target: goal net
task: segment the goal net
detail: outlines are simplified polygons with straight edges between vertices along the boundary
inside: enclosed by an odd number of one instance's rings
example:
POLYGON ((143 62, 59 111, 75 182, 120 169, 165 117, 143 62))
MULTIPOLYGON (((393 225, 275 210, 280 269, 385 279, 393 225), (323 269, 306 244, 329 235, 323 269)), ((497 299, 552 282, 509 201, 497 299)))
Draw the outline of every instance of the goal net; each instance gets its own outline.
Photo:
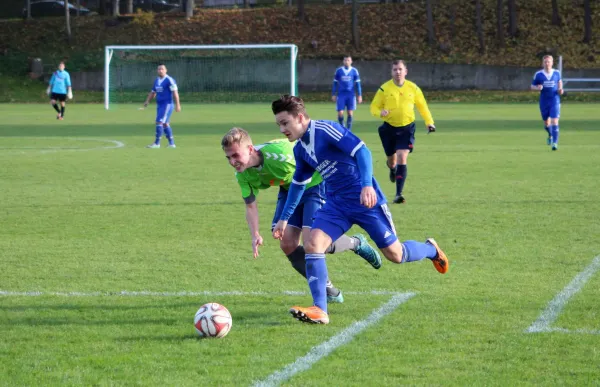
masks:
POLYGON ((151 89, 157 75, 156 69, 159 64, 164 64, 168 70, 168 74, 176 80, 182 102, 214 103, 223 102, 270 102, 282 94, 297 95, 297 83, 296 68, 297 46, 290 44, 273 44, 269 45, 196 45, 174 46, 105 46, 105 109, 115 104, 142 101, 151 89))
POLYGON ((563 71, 563 57, 559 55, 558 71, 559 70, 562 78, 564 91, 571 92, 596 92, 600 91, 600 71, 593 71, 595 70, 588 71, 588 74, 594 73, 594 75, 585 77, 580 76, 581 70, 566 70, 567 75, 563 71))

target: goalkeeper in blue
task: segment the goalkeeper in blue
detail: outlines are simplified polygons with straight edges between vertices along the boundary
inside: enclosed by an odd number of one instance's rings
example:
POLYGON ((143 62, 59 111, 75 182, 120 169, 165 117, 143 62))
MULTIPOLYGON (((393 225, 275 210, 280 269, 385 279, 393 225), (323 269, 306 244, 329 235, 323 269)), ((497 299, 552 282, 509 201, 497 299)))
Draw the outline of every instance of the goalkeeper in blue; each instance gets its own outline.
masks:
POLYGON ((163 132, 169 143, 168 148, 176 148, 173 136, 173 132, 169 122, 174 109, 177 113, 181 111, 178 89, 175 79, 168 75, 166 66, 163 63, 157 66, 157 77, 154 82, 153 86, 144 103, 144 108, 146 108, 151 100, 156 97, 157 108, 155 140, 152 144, 148 145, 147 148, 160 148, 160 143, 163 132))
POLYGON ((353 113, 356 108, 358 98, 358 103, 362 103, 362 93, 359 73, 357 69, 352 66, 352 59, 350 55, 343 58, 343 66, 336 69, 332 87, 332 101, 336 103, 336 107, 338 114, 338 123, 343 126, 344 116, 344 110, 347 110, 346 128, 352 131, 353 113))
POLYGON ((560 71, 553 69, 553 58, 550 54, 543 57, 543 69, 535 73, 531 85, 532 90, 540 91, 539 107, 548 137, 547 138, 547 144, 551 146, 552 151, 558 150, 559 128, 560 106, 560 96, 564 94, 563 87, 560 71))
POLYGON ((296 168, 285 205, 279 220, 273 230, 273 236, 277 239, 284 238, 288 221, 291 217, 315 171, 320 173, 326 185, 327 200, 323 207, 316 213, 310 233, 304 241, 306 265, 306 275, 314 304, 309 307, 292 306, 290 313, 302 322, 329 324, 326 297, 327 267, 324 254, 328 246, 356 224, 366 231, 387 259, 395 263, 404 263, 429 259, 437 271, 443 274, 449 270, 449 260, 432 237, 423 243, 410 240, 399 243, 391 215, 386 203, 386 199, 373 175, 371 152, 358 137, 339 124, 332 121, 312 120, 307 113, 302 99, 294 96, 285 95, 272 103, 272 110, 281 132, 292 142, 297 141, 294 147, 296 168))
POLYGON ((65 64, 62 60, 58 65, 58 69, 52 75, 47 90, 47 94, 50 98, 50 102, 57 113, 57 120, 63 120, 65 112, 67 98, 72 99, 73 98, 70 74, 65 69, 65 64), (60 103, 60 109, 58 104, 58 103, 60 103))

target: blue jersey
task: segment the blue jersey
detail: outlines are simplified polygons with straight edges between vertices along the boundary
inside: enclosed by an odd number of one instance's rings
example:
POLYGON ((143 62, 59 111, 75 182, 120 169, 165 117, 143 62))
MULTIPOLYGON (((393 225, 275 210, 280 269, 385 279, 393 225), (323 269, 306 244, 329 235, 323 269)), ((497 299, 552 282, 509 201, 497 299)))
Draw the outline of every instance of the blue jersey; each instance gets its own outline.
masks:
POLYGON ((163 78, 157 77, 155 81, 153 86, 152 91, 156 93, 156 98, 157 104, 161 105, 165 104, 169 104, 173 103, 173 92, 177 90, 177 85, 175 79, 167 75, 163 78))
POLYGON ((337 69, 335 73, 333 82, 332 91, 332 95, 336 95, 341 93, 345 93, 354 94, 355 91, 354 86, 356 83, 356 90, 359 96, 361 95, 360 78, 359 73, 357 69, 352 67, 347 68, 342 66, 337 69))
POLYGON ((71 87, 71 81, 70 76, 68 72, 64 70, 62 71, 58 70, 53 73, 49 83, 51 87, 51 93, 60 94, 67 94, 68 87, 71 87))
POLYGON ((561 79, 561 75, 558 70, 552 69, 550 74, 547 73, 543 70, 536 72, 533 78, 532 82, 532 86, 543 85, 543 87, 540 93, 540 104, 550 104, 555 103, 560 101, 560 97, 558 93, 558 84, 561 79))
MULTIPOLYGON (((355 154, 359 149, 365 145, 357 136, 336 122, 320 120, 311 120, 307 130, 294 147, 296 166, 293 182, 299 185, 305 185, 309 183, 315 170, 320 173, 325 183, 328 198, 351 202, 357 202, 362 189, 361 178, 355 154)), ((378 205, 386 204, 386 199, 373 176, 372 185, 377 195, 378 205)))

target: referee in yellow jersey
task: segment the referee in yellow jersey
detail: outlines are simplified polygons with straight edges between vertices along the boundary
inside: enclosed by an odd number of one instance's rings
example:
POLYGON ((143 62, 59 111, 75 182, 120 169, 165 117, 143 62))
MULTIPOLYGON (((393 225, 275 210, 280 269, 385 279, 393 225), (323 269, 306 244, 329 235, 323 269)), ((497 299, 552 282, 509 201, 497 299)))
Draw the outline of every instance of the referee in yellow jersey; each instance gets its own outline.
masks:
POLYGON ((428 134, 435 131, 434 122, 421 89, 413 82, 406 80, 407 68, 404 60, 395 60, 392 64, 392 79, 381 86, 377 92, 371 104, 370 109, 372 115, 383 119, 384 123, 378 129, 380 138, 387 157, 387 165, 390 170, 390 182, 396 182, 396 195, 393 203, 405 203, 402 193, 407 176, 407 164, 408 154, 412 152, 415 139, 415 118, 414 107, 416 106, 428 129, 428 134))

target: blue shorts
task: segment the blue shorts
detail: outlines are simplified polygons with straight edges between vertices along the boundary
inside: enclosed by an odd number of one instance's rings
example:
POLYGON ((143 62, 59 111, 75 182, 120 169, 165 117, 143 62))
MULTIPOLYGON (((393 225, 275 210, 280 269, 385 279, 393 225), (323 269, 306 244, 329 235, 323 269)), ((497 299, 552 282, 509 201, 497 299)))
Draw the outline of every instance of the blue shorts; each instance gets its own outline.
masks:
POLYGON ((548 118, 559 118, 560 116, 560 102, 550 101, 552 102, 543 102, 541 100, 539 105, 542 118, 545 122, 548 118))
MULTIPOLYGON (((312 228, 313 222, 315 217, 315 213, 321 208, 325 202, 325 186, 323 182, 305 190, 303 194, 300 202, 292 215, 288 221, 288 225, 298 228, 304 228, 302 227, 312 228)), ((272 230, 280 218, 286 202, 288 194, 288 190, 280 187, 278 198, 272 224, 272 230)))
POLYGON ((398 240, 390 211, 387 204, 378 204, 374 207, 369 209, 360 204, 358 197, 356 201, 350 200, 338 200, 329 198, 323 207, 317 212, 316 217, 313 223, 313 228, 322 230, 325 233, 334 241, 340 237, 350 229, 355 224, 364 229, 379 248, 384 248, 389 246, 398 240))
POLYGON ((408 149, 411 153, 413 151, 413 147, 415 140, 415 131, 416 127, 414 122, 408 125, 400 127, 395 127, 386 122, 384 122, 378 129, 379 134, 386 156, 391 156, 395 154, 396 150, 404 150, 408 149))
POLYGON ((348 93, 342 92, 337 95, 336 105, 337 111, 342 111, 345 109, 354 111, 355 109, 356 111, 356 98, 354 93, 348 93))
POLYGON ((170 122, 170 118, 172 114, 174 109, 174 105, 171 103, 167 103, 169 104, 158 104, 157 107, 157 111, 156 122, 166 124, 170 122))

